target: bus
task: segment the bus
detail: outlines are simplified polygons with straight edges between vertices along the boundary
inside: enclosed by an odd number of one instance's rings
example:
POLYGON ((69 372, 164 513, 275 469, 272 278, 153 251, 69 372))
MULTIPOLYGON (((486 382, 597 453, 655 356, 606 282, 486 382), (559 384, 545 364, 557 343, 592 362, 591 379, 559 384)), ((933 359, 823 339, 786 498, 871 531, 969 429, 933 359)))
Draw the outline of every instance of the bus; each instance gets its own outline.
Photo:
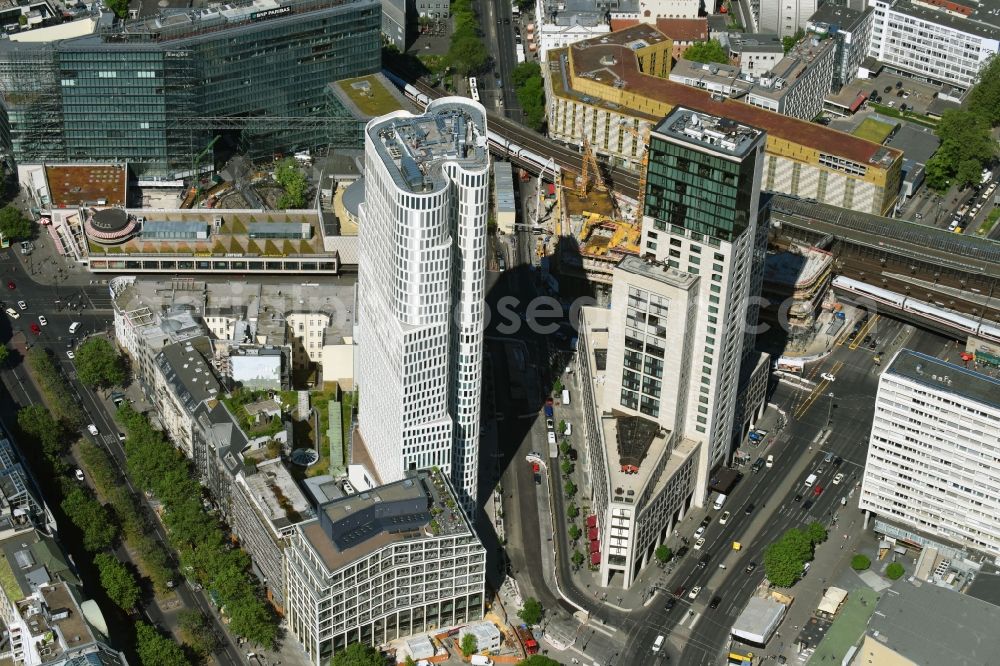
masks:
POLYGON ((477 81, 475 77, 470 77, 468 80, 470 91, 470 95, 474 102, 480 102, 480 97, 477 85, 477 81))

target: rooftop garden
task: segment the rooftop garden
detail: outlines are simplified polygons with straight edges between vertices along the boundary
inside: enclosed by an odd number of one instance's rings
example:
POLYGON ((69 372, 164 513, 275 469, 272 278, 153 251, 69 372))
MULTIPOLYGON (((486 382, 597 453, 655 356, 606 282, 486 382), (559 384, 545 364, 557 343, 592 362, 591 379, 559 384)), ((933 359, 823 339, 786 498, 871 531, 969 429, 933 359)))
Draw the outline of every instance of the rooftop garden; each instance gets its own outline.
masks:
POLYGON ((851 133, 855 136, 881 145, 892 133, 895 127, 887 123, 881 122, 872 118, 867 118, 851 133))
POLYGON ((364 114, 370 116, 380 116, 402 108, 401 104, 385 87, 376 75, 369 75, 342 81, 336 83, 346 95, 359 109, 364 114))
MULTIPOLYGON (((255 439, 261 437, 272 437, 282 430, 283 424, 280 415, 270 418, 265 418, 259 421, 254 420, 247 410, 247 406, 259 401, 272 399, 273 392, 265 390, 250 390, 238 388, 231 395, 220 398, 237 420, 240 426, 250 439, 255 439)), ((282 410, 290 409, 296 403, 292 402, 290 407, 289 403, 282 404, 282 410)), ((284 402, 280 396, 275 396, 277 401, 284 402)))

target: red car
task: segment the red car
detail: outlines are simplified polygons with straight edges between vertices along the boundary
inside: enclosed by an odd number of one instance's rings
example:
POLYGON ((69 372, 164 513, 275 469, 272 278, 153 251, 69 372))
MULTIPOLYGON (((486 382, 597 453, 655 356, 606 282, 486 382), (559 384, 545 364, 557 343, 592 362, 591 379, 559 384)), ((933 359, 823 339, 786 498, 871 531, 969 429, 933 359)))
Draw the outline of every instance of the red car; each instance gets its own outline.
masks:
POLYGON ((11 280, 12 281, 8 281, 7 286, 9 290, 13 290, 17 288, 15 282, 11 280))
POLYGON ((37 324, 33 323, 30 326, 31 332, 37 335, 41 334, 41 330, 40 328, 37 324))
POLYGON ((540 465, 536 463, 533 463, 532 468, 534 473, 536 473, 540 472, 540 465))
POLYGON ((818 485, 814 487, 814 496, 818 496, 817 497, 821 495, 824 489, 822 486, 818 485))

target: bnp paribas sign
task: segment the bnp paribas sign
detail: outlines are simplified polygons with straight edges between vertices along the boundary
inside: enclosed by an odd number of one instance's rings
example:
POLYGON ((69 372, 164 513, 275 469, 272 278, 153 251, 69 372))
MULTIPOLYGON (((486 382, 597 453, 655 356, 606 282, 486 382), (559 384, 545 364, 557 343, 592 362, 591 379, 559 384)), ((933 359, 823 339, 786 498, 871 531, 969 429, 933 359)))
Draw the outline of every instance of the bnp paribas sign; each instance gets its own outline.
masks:
POLYGON ((291 6, 283 6, 252 13, 250 15, 250 20, 254 21, 268 19, 286 14, 291 13, 291 6))

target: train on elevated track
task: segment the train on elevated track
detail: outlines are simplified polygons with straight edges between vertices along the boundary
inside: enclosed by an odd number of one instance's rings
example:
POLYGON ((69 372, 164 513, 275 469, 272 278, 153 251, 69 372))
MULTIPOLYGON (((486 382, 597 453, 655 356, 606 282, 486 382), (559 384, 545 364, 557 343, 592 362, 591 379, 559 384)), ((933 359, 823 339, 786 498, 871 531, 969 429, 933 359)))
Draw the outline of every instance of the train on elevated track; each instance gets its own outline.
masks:
POLYGON ((932 321, 944 326, 964 332, 968 335, 1000 344, 1000 326, 991 321, 984 321, 980 318, 967 315, 888 290, 846 277, 838 276, 833 281, 834 288, 862 296, 874 302, 889 306, 906 313, 932 321))

